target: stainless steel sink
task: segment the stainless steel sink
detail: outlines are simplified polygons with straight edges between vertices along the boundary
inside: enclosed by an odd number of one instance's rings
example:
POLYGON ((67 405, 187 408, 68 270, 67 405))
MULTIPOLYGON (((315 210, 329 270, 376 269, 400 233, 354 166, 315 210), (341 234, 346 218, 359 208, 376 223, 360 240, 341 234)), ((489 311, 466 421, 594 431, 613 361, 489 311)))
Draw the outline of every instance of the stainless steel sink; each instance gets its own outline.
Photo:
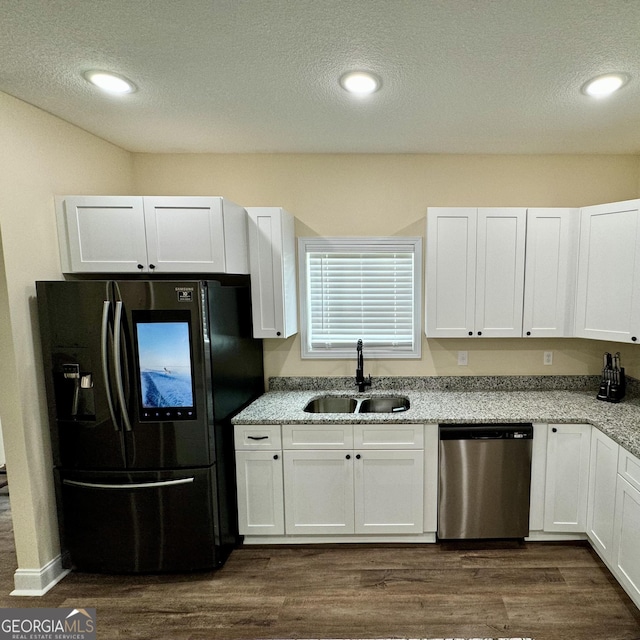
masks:
POLYGON ((311 413, 353 413, 357 406, 357 400, 351 397, 323 396, 312 400, 305 406, 304 411, 311 413))
POLYGON ((304 411, 310 413, 393 413, 405 411, 411 406, 408 398, 401 396, 386 396, 358 398, 339 396, 322 396, 312 400, 304 407, 304 411))
POLYGON ((362 400, 358 409, 358 413, 393 413, 406 411, 410 406, 409 398, 404 397, 373 397, 362 400))

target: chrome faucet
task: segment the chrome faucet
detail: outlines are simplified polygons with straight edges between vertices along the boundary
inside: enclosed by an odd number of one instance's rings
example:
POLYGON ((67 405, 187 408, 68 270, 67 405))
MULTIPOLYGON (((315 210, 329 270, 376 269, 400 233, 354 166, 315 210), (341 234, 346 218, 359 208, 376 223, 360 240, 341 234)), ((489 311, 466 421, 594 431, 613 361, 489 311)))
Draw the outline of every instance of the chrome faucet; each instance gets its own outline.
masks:
POLYGON ((357 343, 357 357, 356 376, 355 383, 358 387, 358 392, 364 392, 367 386, 371 386, 372 382, 371 375, 366 378, 364 376, 363 347, 363 343, 361 339, 357 343))

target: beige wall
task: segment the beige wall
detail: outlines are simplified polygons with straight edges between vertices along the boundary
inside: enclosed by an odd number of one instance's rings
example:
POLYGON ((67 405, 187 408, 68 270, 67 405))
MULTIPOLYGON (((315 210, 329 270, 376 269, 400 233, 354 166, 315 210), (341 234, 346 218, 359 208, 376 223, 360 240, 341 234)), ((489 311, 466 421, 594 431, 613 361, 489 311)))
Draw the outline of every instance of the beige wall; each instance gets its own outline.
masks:
MULTIPOLYGON (((245 206, 283 206, 296 216, 296 235, 424 235, 427 206, 581 206, 640 197, 640 156, 471 156, 449 155, 177 155, 134 154, 135 185, 139 194, 180 195, 223 195, 245 206)), ((575 339, 535 340, 512 339, 436 340, 423 338, 423 357, 419 360, 367 360, 366 370, 373 375, 447 375, 598 374, 604 350, 620 351, 629 372, 640 378, 640 355, 637 347, 575 339), (469 366, 457 366, 457 350, 469 351, 469 366), (552 366, 543 366, 543 351, 553 350, 554 358, 552 366)), ((265 375, 354 375, 354 360, 301 360, 298 336, 285 340, 265 340, 265 375)))
POLYGON ((61 279, 53 200, 55 194, 129 193, 133 191, 131 155, 63 121, 0 92, 0 139, 3 145, 0 157, 0 327, 0 408, 10 487, 19 568, 40 568, 59 553, 51 468, 51 458, 35 305, 35 281, 42 279, 61 279))
MULTIPOLYGON (((0 408, 9 474, 19 568, 40 568, 58 553, 49 443, 34 297, 36 279, 61 279, 53 204, 55 194, 110 194, 223 195, 244 205, 283 205, 297 217, 297 235, 423 235, 426 209, 430 205, 485 205, 574 206, 640 197, 640 158, 632 156, 557 156, 287 155, 133 155, 7 95, 0 93, 0 188, 3 196, 0 206, 0 408)), ((424 340, 424 357, 417 361, 367 361, 367 371, 375 375, 445 375, 452 374, 597 373, 603 350, 617 350, 621 345, 575 340, 424 340), (463 370, 454 363, 457 349, 468 349, 470 365, 463 370), (554 366, 542 367, 542 350, 554 350, 554 366)), ((298 338, 281 341, 269 340, 264 344, 267 375, 353 375, 353 361, 301 361, 298 338)), ((640 378, 640 360, 635 347, 625 346, 620 350, 631 373, 640 378)))

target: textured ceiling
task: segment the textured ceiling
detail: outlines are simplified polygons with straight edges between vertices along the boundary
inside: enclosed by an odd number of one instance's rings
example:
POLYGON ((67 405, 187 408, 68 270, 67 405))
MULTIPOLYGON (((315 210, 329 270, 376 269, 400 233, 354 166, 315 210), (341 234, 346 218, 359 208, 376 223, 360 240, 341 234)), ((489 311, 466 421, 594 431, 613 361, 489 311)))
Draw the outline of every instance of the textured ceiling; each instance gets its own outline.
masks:
POLYGON ((640 0, 0 0, 0 89, 129 150, 141 152, 599 153, 640 153, 640 0), (82 71, 92 68, 116 71, 135 81, 140 91, 124 97, 106 97, 81 78, 82 71), (369 69, 383 78, 382 90, 367 99, 353 99, 338 86, 339 75, 350 69, 369 69), (579 89, 588 78, 612 70, 631 74, 632 82, 607 101, 585 97, 579 89))

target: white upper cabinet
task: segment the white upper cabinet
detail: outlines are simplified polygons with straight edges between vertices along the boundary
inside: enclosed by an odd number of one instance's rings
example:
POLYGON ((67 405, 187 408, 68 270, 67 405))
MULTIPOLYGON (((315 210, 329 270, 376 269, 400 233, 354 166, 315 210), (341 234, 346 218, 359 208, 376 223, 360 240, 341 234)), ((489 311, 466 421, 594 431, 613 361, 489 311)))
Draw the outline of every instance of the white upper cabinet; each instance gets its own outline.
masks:
POLYGON ((524 281, 526 208, 429 208, 427 218, 426 330, 428 337, 518 337, 522 335, 523 293, 524 281))
POLYGON ((427 216, 426 329, 427 337, 567 337, 573 335, 578 222, 578 210, 561 208, 429 208, 427 216))
POLYGON ((474 334, 475 318, 476 242, 477 208, 428 208, 427 221, 426 291, 425 301, 426 335, 430 337, 465 337, 474 334))
POLYGON ((101 272, 138 273, 147 263, 147 256, 143 202, 141 197, 119 196, 73 196, 56 199, 56 208, 59 243, 63 273, 97 273, 101 272))
POLYGON ((527 210, 526 252, 523 327, 523 335, 527 337, 573 337, 575 286, 577 256, 579 213, 578 209, 560 208, 532 208, 527 210))
POLYGON ((522 208, 478 208, 476 299, 476 335, 486 337, 518 337, 522 335, 522 330, 526 224, 526 209, 522 208))
POLYGON ((581 208, 580 247, 578 269, 576 307, 575 336, 580 337, 623 342, 636 342, 640 339, 640 199, 581 208))
POLYGON ((144 204, 148 265, 155 272, 189 273, 208 272, 243 274, 248 273, 247 222, 245 209, 221 197, 144 197, 144 204))
POLYGON ((253 336, 259 338, 287 338, 297 332, 297 303, 294 218, 284 209, 276 207, 248 207, 250 264, 252 294, 253 336))
POLYGON ((248 252, 246 211, 241 207, 221 197, 194 197, 66 196, 55 199, 62 269, 66 273, 225 273, 248 274, 248 252))

